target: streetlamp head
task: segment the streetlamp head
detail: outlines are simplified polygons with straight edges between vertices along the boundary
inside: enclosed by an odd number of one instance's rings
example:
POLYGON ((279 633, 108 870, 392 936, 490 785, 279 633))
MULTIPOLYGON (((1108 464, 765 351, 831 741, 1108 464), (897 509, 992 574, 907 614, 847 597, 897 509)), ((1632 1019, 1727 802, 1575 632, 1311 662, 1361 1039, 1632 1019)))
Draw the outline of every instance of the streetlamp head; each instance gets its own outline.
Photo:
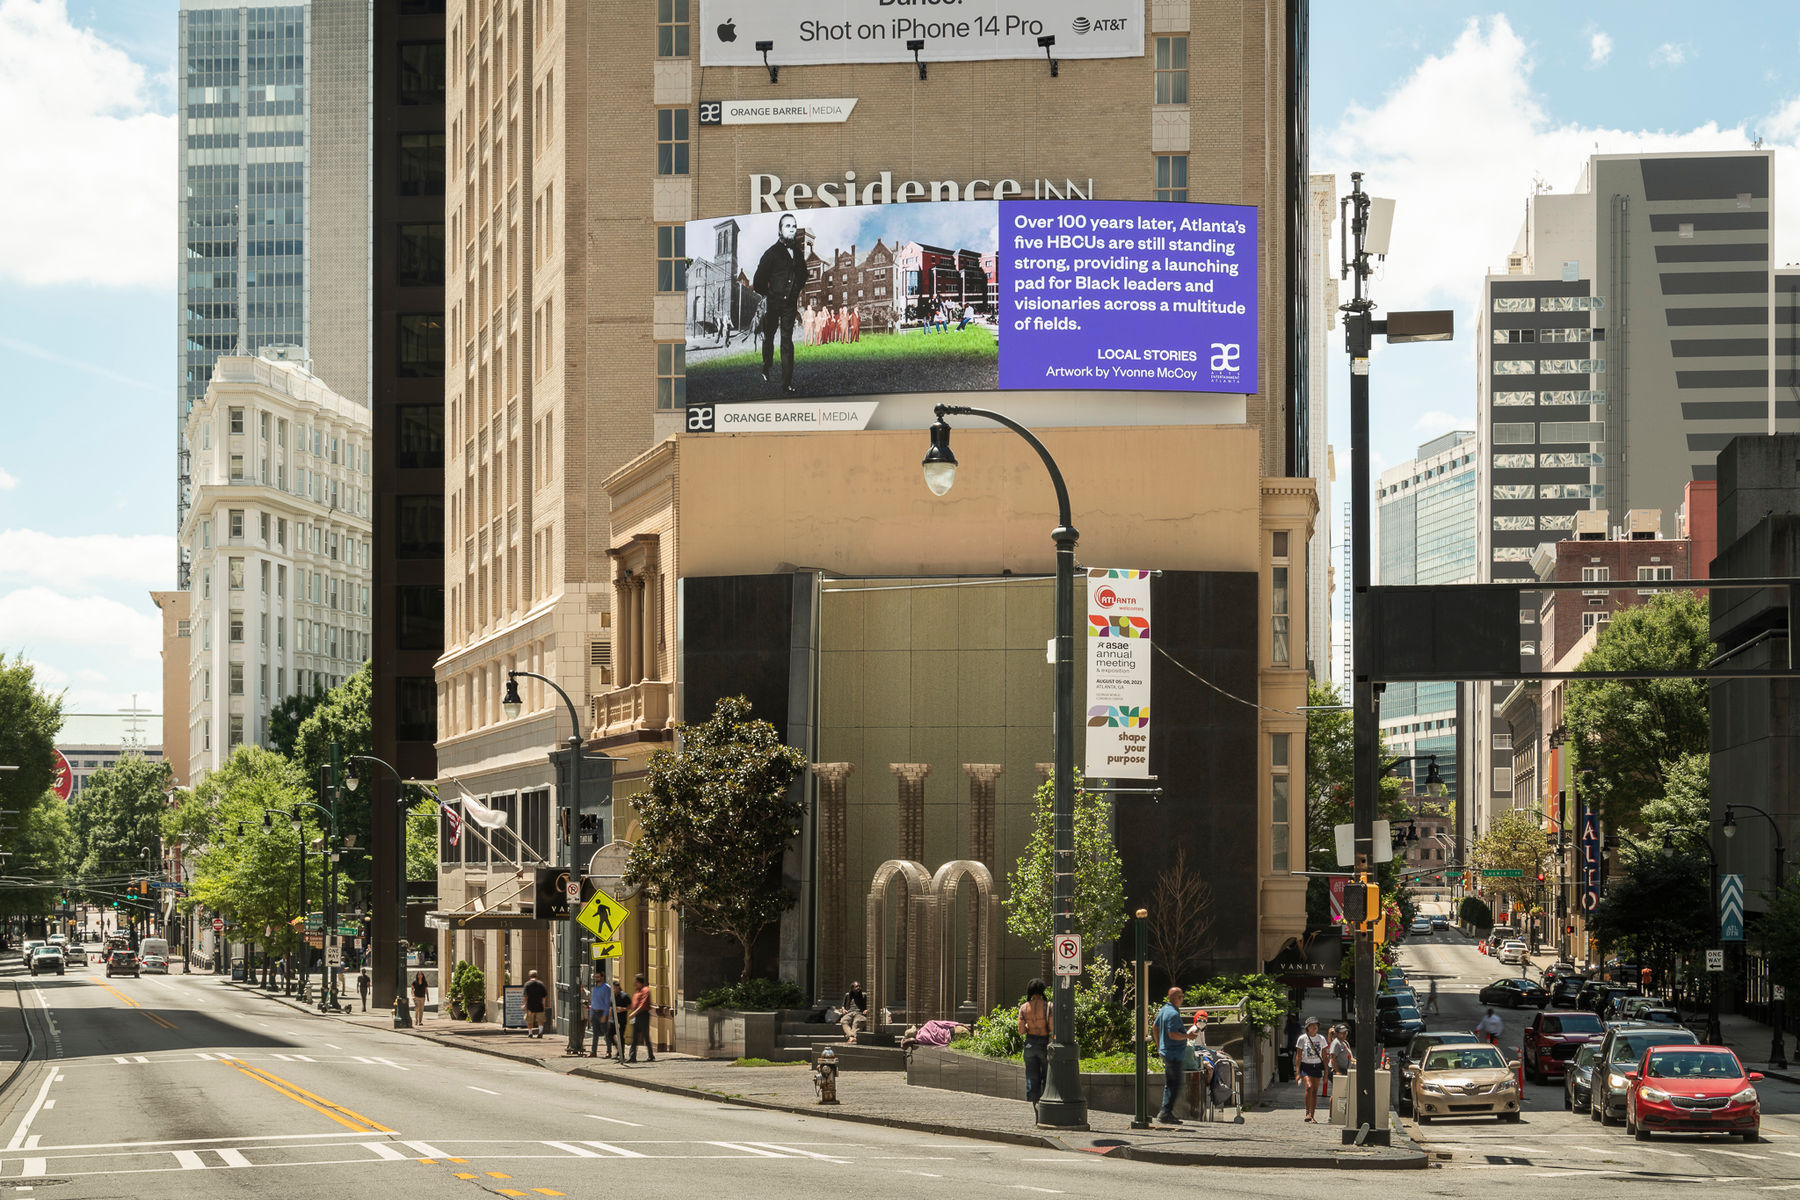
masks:
POLYGON ((265 834, 271 832, 272 828, 271 814, 266 809, 262 821, 262 829, 265 834))
POLYGON ((951 489, 954 483, 958 464, 950 446, 950 428, 941 416, 930 427, 930 445, 922 463, 924 478, 929 489, 936 495, 942 497, 951 489))
POLYGON ((1722 832, 1726 838, 1734 838, 1737 832, 1737 827, 1733 810, 1728 806, 1725 811, 1722 823, 1722 832))
POLYGON ((1665 831, 1662 840, 1662 849, 1664 854, 1673 854, 1674 850, 1674 841, 1672 833, 1665 831))
MULTIPOLYGON (((237 835, 241 840, 245 835, 245 828, 244 823, 241 821, 237 823, 237 835)), ((265 819, 265 829, 266 827, 266 817, 265 819)))
POLYGON ((523 704, 518 691, 515 676, 509 672, 505 690, 501 704, 502 713, 508 721, 518 718, 523 708, 523 704))
POLYGON ((1431 756, 1429 760, 1426 782, 1426 793, 1435 797, 1444 797, 1448 791, 1447 785, 1439 770, 1435 756, 1431 756))
POLYGON ((359 779, 355 774, 346 775, 345 781, 345 785, 349 791, 355 792, 359 785, 359 779))
POLYGON ((301 830, 303 823, 303 819, 297 807, 290 815, 290 825, 293 831, 297 833, 301 830))

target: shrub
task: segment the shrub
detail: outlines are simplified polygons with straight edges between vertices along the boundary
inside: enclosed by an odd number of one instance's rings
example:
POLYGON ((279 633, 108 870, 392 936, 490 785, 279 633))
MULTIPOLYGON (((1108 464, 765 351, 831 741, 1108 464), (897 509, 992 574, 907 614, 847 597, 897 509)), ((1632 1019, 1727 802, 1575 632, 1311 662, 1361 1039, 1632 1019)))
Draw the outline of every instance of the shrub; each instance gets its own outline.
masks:
POLYGON ((1481 899, 1471 896, 1463 899, 1458 911, 1459 920, 1475 929, 1491 929, 1493 924, 1492 912, 1488 905, 1481 899))
POLYGON ((756 978, 727 984, 701 993, 694 1001, 696 1011, 703 1011, 717 1008, 741 1011, 768 1011, 804 1007, 807 1003, 806 996, 797 985, 790 981, 756 978))
POLYGON ((485 973, 478 967, 468 960, 460 960, 455 966, 451 975, 449 993, 466 1012, 477 1003, 485 1002, 485 973))
POLYGON ((959 1044, 973 1053, 992 1058, 1010 1058, 1022 1056, 1024 1046, 1023 1036, 1018 1031, 1017 1008, 1023 1001, 1023 997, 1011 1006, 1001 1005, 975 1023, 972 1034, 959 1044))
MULTIPOLYGON (((1126 1052, 1132 1050, 1133 1016, 1129 1006, 1115 998, 1111 987, 1103 983, 1091 984, 1085 980, 1076 985, 1074 1000, 1075 1036, 1084 1058, 1126 1052)), ((1017 1001, 999 1006, 975 1023, 972 1035, 957 1044, 974 1053, 993 1058, 1013 1058, 1022 1056, 1024 1046, 1023 1037, 1018 1030, 1018 1009, 1024 1002, 1022 995, 1017 1001)), ((1103 977, 1103 960, 1089 975, 1103 977)))
POLYGON ((1280 1020, 1287 1007, 1287 988, 1272 977, 1260 974, 1246 974, 1235 976, 1221 976, 1201 982, 1186 990, 1185 1003, 1203 1008, 1236 1004, 1247 999, 1245 1018, 1259 1037, 1280 1020))

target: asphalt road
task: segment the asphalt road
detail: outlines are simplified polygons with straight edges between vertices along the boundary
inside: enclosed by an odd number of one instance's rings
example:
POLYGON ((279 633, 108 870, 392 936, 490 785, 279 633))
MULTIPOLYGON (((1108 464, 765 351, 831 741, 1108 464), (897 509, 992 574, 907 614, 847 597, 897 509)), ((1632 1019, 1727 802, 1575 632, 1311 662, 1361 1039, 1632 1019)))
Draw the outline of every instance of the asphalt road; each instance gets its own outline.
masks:
MULTIPOLYGON (((464 1185, 495 1196, 784 1197, 928 1198, 1039 1195, 1134 1198, 1196 1187, 1213 1196, 1314 1200, 1323 1189, 1349 1200, 1389 1200, 1396 1191, 1447 1197, 1490 1197, 1498 1180, 1469 1161, 1429 1172, 1375 1173, 1170 1168, 777 1113, 639 1091, 292 1010, 202 976, 106 980, 96 968, 73 968, 66 977, 28 978, 11 957, 0 961, 0 981, 16 982, 39 1052, 0 1097, 0 1197, 278 1197, 313 1196, 454 1197, 464 1185)), ((1531 1180, 1533 1193, 1558 1198, 1624 1195, 1633 1181, 1558 1169, 1531 1180)), ((1732 1168, 1763 1186, 1800 1175, 1800 1154, 1774 1161, 1792 1142, 1782 1141, 1754 1171, 1732 1168)), ((1478 1141, 1495 1130, 1445 1126, 1431 1137, 1478 1141)), ((1507 1142, 1538 1142, 1535 1112, 1524 1127, 1507 1127, 1507 1142)), ((1679 1185, 1694 1174, 1663 1170, 1662 1182, 1679 1185)), ((1589 1140, 1610 1143, 1620 1135, 1583 1130, 1589 1140)), ((0 1022, 19 1021, 19 1013, 0 1009, 0 1022)))
MULTIPOLYGON (((1545 1085, 1526 1082, 1524 1119, 1518 1125, 1502 1124, 1493 1118, 1439 1119, 1426 1126, 1406 1120, 1407 1135, 1442 1159, 1445 1179, 1455 1174, 1490 1176, 1495 1172, 1524 1175, 1535 1185, 1553 1179, 1657 1183, 1730 1184, 1740 1195, 1766 1188, 1800 1192, 1800 1087, 1769 1079, 1757 1085, 1762 1104, 1762 1142, 1748 1145, 1721 1137, 1658 1135, 1648 1144, 1626 1137, 1620 1125, 1601 1126, 1586 1114, 1564 1111, 1561 1079, 1545 1085)), ((1467 936, 1454 932, 1412 936, 1396 953, 1424 999, 1426 980, 1438 977, 1440 1016, 1425 1018, 1431 1030, 1470 1028, 1487 1010, 1476 998, 1481 987, 1507 976, 1537 978, 1538 970, 1520 971, 1481 954, 1467 936)), ((1523 1033, 1537 1010, 1496 1008, 1504 1023, 1501 1046, 1510 1059, 1518 1059, 1523 1033)))

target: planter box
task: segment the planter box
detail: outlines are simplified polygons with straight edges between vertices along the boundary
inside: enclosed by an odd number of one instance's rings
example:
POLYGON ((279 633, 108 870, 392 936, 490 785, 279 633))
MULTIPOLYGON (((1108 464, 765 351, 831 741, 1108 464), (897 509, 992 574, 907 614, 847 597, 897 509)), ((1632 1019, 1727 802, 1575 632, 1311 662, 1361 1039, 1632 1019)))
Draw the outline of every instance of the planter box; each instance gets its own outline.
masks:
POLYGON ((673 1051, 709 1059, 734 1059, 744 1057, 771 1058, 775 1053, 780 1014, 776 1012, 747 1012, 725 1009, 696 1010, 693 1002, 686 1002, 676 1012, 673 1051))
MULTIPOLYGON (((911 1085, 951 1090, 1021 1101, 1025 1098, 1024 1064, 967 1054, 941 1047, 918 1046, 913 1050, 907 1066, 907 1081, 911 1085)), ((1135 1112, 1135 1078, 1132 1074, 1082 1073, 1083 1094, 1090 1107, 1102 1111, 1131 1114, 1135 1112)), ((1162 1080, 1159 1068, 1152 1076, 1152 1106, 1159 1102, 1162 1080)))

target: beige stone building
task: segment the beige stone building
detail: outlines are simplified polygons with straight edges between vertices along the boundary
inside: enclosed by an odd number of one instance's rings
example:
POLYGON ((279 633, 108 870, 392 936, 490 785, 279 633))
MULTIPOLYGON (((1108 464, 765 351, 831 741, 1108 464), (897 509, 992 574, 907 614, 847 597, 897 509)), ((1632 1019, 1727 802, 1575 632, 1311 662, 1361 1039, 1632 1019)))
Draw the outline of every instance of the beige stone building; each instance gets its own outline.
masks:
MULTIPOLYGON (((671 744, 688 685, 710 696, 734 668, 683 680, 683 663, 729 662, 734 652, 700 637, 691 603, 717 604, 719 579, 779 579, 787 597, 777 638, 788 646, 796 604, 823 629, 891 593, 853 591, 844 581, 1044 574, 1051 561, 1040 469, 1023 449, 973 423, 961 434, 1008 463, 982 504, 938 504, 915 482, 932 400, 997 405, 1053 440, 1072 479, 1092 469, 1079 513, 1085 563, 1232 575, 1249 644, 1207 648, 1243 682, 1238 700, 1284 711, 1233 726, 1233 777, 1243 779, 1243 830, 1258 830, 1220 915, 1245 931, 1232 963, 1267 957, 1303 923, 1300 832, 1304 829, 1305 547, 1316 507, 1311 480, 1292 477, 1304 384, 1291 369, 1291 228, 1305 226, 1304 114, 1289 79, 1304 71, 1304 19, 1279 0, 1229 5, 1153 0, 1145 5, 1141 58, 989 61, 875 64, 700 69, 701 4, 644 0, 602 6, 561 0, 451 0, 447 7, 445 652, 439 662, 439 792, 507 810, 523 843, 551 859, 558 795, 548 752, 570 735, 562 699, 539 682, 519 680, 525 713, 508 723, 499 708, 509 668, 550 676, 577 705, 591 750, 613 756, 614 800, 632 796, 649 753, 671 744), (1103 200, 1201 200, 1259 209, 1259 375, 1254 393, 1030 392, 881 397, 865 434, 685 437, 686 267, 686 222, 749 212, 759 176, 807 185, 886 173, 896 180, 955 181, 959 196, 988 199, 1007 180, 1029 195, 1039 180, 1103 200), (843 123, 700 125, 702 101, 855 97, 854 113, 843 123), (1128 507, 1140 528, 1110 543, 1095 534, 1128 507), (1118 486, 1167 500, 1118 501, 1118 486), (1280 805, 1283 822, 1252 820, 1280 805)), ((1048 683, 1023 670, 1024 657, 1041 659, 1049 586, 1037 580, 969 588, 1020 611, 995 651, 1020 662, 1008 685, 1018 744, 932 741, 924 811, 939 813, 972 778, 960 766, 1000 763, 996 877, 1017 854, 1018 818, 1048 754, 1048 683)), ((475 959, 493 987, 550 965, 544 926, 518 916, 518 863, 463 842, 442 860, 440 962, 475 959)), ((845 687, 824 660, 864 652, 824 634, 793 653, 820 666, 819 690, 782 705, 790 739, 822 763, 868 739, 823 689, 845 687)), ((662 1014, 718 976, 702 947, 687 955, 667 919, 646 909, 625 938, 624 972, 647 971, 662 1014)), ((812 833, 791 874, 806 898, 780 932, 779 968, 817 992, 837 977, 819 964, 812 833)), ((870 761, 848 776, 849 841, 876 844, 876 791, 895 784, 887 764, 928 760, 925 745, 885 732, 870 761)), ((570 848, 581 862, 602 838, 630 836, 630 808, 621 803, 570 848)), ((860 911, 870 863, 862 850, 843 864, 846 911, 860 911)), ((914 698, 895 692, 888 732, 915 728, 914 698)), ((928 859, 967 849, 926 832, 928 859)), ((837 953, 861 954, 859 931, 837 953)))

